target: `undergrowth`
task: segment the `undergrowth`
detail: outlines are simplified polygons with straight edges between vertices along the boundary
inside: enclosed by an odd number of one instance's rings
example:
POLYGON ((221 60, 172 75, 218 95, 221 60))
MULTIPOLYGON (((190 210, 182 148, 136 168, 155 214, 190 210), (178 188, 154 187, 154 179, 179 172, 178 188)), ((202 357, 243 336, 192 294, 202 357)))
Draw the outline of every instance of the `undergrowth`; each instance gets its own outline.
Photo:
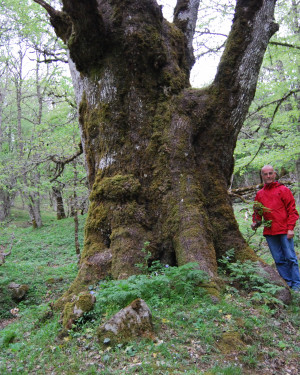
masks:
MULTIPOLYGON (((29 306, 38 305, 44 301, 57 298, 65 289, 66 284, 71 282, 76 276, 77 272, 77 259, 74 247, 74 224, 72 218, 56 221, 54 214, 44 213, 43 218, 44 226, 39 229, 33 229, 28 223, 28 217, 24 215, 23 211, 14 209, 13 213, 15 220, 8 222, 6 226, 2 225, 0 231, 1 245, 8 246, 11 240, 11 234, 14 233, 14 240, 11 254, 6 258, 6 262, 0 268, 0 319, 11 317, 10 310, 18 305, 12 300, 7 286, 12 282, 19 284, 27 284, 29 288, 26 299, 22 303, 22 305, 29 306)), ((83 226, 85 217, 80 217, 81 224, 80 235, 81 247, 83 242, 83 226)))
POLYGON ((223 266, 219 269, 221 273, 223 270, 229 277, 230 285, 237 285, 241 290, 241 288, 246 292, 250 293, 250 300, 254 302, 261 302, 265 304, 274 304, 283 306, 283 302, 276 297, 282 288, 282 287, 269 282, 266 272, 260 267, 259 263, 248 260, 243 262, 239 261, 233 262, 234 256, 234 248, 226 252, 226 255, 219 259, 219 263, 223 266))
POLYGON ((157 308, 166 304, 177 303, 185 304, 195 298, 200 298, 206 294, 205 288, 201 288, 202 284, 209 281, 208 275, 203 271, 199 270, 196 263, 191 263, 178 267, 170 267, 160 268, 160 274, 156 271, 146 275, 134 275, 125 280, 104 280, 95 286, 90 286, 90 291, 96 295, 96 303, 93 310, 85 315, 85 317, 94 318, 101 316, 104 314, 106 318, 127 305, 137 298, 143 298, 151 308, 157 308))
MULTIPOLYGON (((77 260, 74 248, 72 218, 57 222, 50 216, 44 220, 45 226, 36 231, 22 224, 21 219, 16 226, 13 222, 1 229, 2 240, 8 241, 13 230, 17 239, 12 252, 0 270, 0 296, 10 281, 28 283, 31 291, 24 301, 17 305, 19 311, 14 320, 0 330, 0 374, 87 374, 113 375, 144 374, 174 375, 178 374, 217 375, 253 375, 286 374, 295 375, 299 374, 300 349, 295 343, 299 342, 300 312, 300 297, 294 293, 291 305, 283 306, 276 298, 277 287, 268 283, 254 262, 233 262, 233 250, 221 259, 220 276, 220 296, 209 295, 208 277, 193 264, 177 267, 166 267, 157 262, 148 267, 146 243, 144 247, 145 261, 139 267, 144 274, 130 277, 126 280, 103 280, 95 285, 89 285, 90 292, 96 296, 95 308, 79 319, 66 336, 61 334, 60 314, 52 310, 51 304, 67 287, 77 272, 77 260), (151 310, 156 340, 142 339, 103 349, 96 340, 96 329, 116 312, 136 298, 143 298, 151 310)), ((9 296, 1 308, 3 322, 12 317, 9 312, 9 296)), ((81 244, 84 218, 81 218, 81 244)))

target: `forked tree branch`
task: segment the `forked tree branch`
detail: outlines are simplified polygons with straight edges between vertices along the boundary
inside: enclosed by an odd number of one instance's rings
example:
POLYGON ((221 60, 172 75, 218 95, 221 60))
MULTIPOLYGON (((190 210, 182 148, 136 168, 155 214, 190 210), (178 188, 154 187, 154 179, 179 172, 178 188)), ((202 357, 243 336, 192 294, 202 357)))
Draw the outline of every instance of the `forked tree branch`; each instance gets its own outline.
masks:
POLYGON ((81 142, 79 145, 79 149, 75 154, 68 158, 58 158, 55 156, 51 156, 50 159, 51 160, 56 164, 56 168, 55 175, 50 181, 50 182, 54 182, 63 172, 65 165, 71 162, 83 153, 83 148, 81 142))

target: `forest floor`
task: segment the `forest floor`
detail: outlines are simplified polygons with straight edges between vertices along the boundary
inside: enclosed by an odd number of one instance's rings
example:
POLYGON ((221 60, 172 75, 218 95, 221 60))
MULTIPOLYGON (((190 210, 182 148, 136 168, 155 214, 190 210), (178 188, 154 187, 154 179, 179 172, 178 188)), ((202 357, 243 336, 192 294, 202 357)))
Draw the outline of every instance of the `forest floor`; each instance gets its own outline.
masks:
MULTIPOLYGON (((57 222, 53 214, 45 212, 43 216, 43 227, 35 231, 29 224, 25 211, 15 209, 10 221, 0 226, 1 246, 8 247, 14 233, 12 252, 0 268, 0 374, 101 374, 106 375, 149 374, 250 375, 300 375, 300 295, 293 292, 290 306, 283 306, 274 296, 274 289, 262 280, 252 279, 253 269, 250 264, 230 266, 225 260, 219 274, 223 284, 220 296, 213 297, 205 293, 191 277, 190 268, 178 268, 167 274, 163 266, 154 273, 122 281, 103 280, 103 284, 90 286, 97 294, 97 301, 94 309, 72 327, 67 336, 61 334, 60 314, 52 311, 51 305, 67 288, 77 273, 77 259, 74 246, 74 223, 72 217, 57 222), (127 304, 137 290, 151 309, 156 340, 143 339, 112 347, 103 347, 95 334, 97 327, 127 304), (18 303, 12 300, 7 288, 10 281, 30 286, 25 299, 18 303), (105 285, 106 297, 101 296, 101 286, 105 285)), ((253 236, 248 230, 249 224, 246 207, 236 206, 236 215, 242 231, 251 244, 267 262, 271 262, 263 237, 258 233, 253 236)), ((80 218, 80 242, 82 247, 85 216, 80 218)), ((299 256, 299 247, 296 239, 296 250, 299 256)))

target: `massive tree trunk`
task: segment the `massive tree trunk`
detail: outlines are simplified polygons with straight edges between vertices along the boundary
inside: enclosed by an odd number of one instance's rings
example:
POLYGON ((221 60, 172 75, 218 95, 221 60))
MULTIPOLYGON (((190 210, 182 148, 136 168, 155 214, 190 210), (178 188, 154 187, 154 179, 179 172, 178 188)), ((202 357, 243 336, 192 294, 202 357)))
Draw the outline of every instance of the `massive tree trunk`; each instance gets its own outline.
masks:
POLYGON ((204 89, 191 89, 188 75, 194 62, 192 42, 200 0, 178 0, 174 13, 174 23, 167 22, 155 0, 63 0, 63 10, 58 12, 41 0, 34 0, 47 10, 58 36, 64 40, 69 49, 71 70, 77 97, 82 138, 91 190, 89 211, 85 231, 85 243, 79 273, 68 293, 76 293, 83 287, 110 274, 115 278, 125 278, 138 271, 134 264, 141 262, 144 241, 149 241, 152 258, 174 266, 194 261, 213 278, 217 273, 217 259, 234 247, 238 259, 258 259, 239 232, 227 191, 233 169, 233 154, 237 137, 255 92, 258 75, 268 41, 278 28, 273 19, 275 0, 238 0, 231 31, 214 82, 204 89))

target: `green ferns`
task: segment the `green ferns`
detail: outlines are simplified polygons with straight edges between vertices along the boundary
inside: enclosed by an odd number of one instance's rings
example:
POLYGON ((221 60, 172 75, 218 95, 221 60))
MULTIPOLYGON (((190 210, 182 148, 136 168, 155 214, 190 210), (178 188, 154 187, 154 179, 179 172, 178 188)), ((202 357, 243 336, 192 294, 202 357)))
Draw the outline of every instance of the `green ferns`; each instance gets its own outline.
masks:
POLYGON ((197 263, 190 263, 179 267, 165 267, 164 271, 159 273, 157 272, 147 275, 134 275, 125 280, 117 280, 101 281, 98 285, 90 287, 92 293, 95 293, 96 299, 96 304, 94 310, 88 314, 93 314, 98 315, 100 313, 109 315, 113 314, 130 303, 137 298, 142 298, 151 307, 157 307, 163 304, 178 301, 187 302, 196 296, 201 297, 206 294, 206 290, 201 287, 207 283, 209 279, 206 273, 198 269, 197 263))
POLYGON ((232 285, 237 285, 245 290, 249 293, 251 301, 269 304, 283 305, 283 302, 276 298, 277 294, 282 287, 269 282, 259 263, 248 260, 244 262, 239 261, 233 262, 232 261, 234 257, 234 249, 231 249, 226 252, 226 256, 223 256, 219 261, 223 267, 223 271, 229 276, 229 280, 232 285))

